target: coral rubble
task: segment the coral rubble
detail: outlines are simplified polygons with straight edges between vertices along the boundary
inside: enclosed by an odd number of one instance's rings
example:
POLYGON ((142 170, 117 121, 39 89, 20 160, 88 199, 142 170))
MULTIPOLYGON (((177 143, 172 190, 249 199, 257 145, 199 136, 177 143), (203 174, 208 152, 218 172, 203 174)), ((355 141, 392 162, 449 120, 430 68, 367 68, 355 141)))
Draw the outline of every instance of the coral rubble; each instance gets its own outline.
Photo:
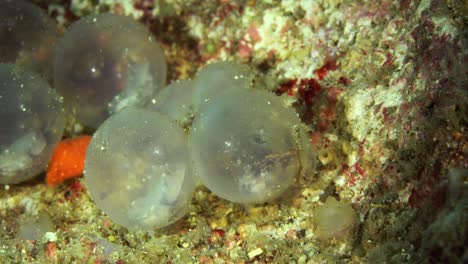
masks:
POLYGON ((169 227, 150 234, 127 230, 114 224, 96 208, 79 178, 53 189, 38 181, 13 186, 5 185, 0 192, 0 258, 8 263, 44 262, 179 263, 384 263, 467 263, 466 249, 466 218, 467 120, 467 62, 466 7, 461 1, 413 0, 354 1, 268 0, 209 1, 193 0, 116 0, 94 1, 74 0, 52 1, 34 0, 42 8, 64 28, 78 18, 92 13, 109 12, 128 15, 141 22, 160 40, 168 62, 169 81, 192 78, 199 68, 213 61, 230 60, 248 64, 256 73, 265 75, 265 89, 290 96, 293 105, 311 130, 310 142, 318 157, 317 172, 300 177, 294 189, 279 200, 246 208, 220 199, 203 187, 197 188, 187 216, 169 227), (356 224, 345 239, 336 238, 332 243, 322 240, 313 213, 331 198, 349 204, 357 215, 356 224), (53 224, 52 239, 44 238, 33 243, 15 239, 21 215, 35 215, 46 211, 53 224))

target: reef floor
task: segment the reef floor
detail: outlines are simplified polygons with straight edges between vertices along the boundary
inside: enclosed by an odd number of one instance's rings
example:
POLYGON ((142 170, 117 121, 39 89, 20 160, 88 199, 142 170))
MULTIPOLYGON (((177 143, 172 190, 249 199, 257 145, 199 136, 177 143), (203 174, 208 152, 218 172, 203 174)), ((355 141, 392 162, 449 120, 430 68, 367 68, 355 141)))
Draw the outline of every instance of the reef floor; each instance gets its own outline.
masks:
POLYGON ((314 171, 297 179, 296 186, 282 199, 255 206, 242 206, 219 199, 203 187, 197 188, 188 215, 170 227, 150 233, 130 231, 115 224, 94 205, 81 178, 72 179, 54 188, 47 187, 42 176, 23 184, 0 186, 0 262, 5 263, 468 263, 466 221, 468 201, 467 184, 468 169, 467 142, 467 36, 466 31, 468 8, 465 1, 445 0, 394 0, 372 1, 336 0, 241 0, 235 1, 213 0, 106 0, 102 1, 70 0, 47 1, 35 0, 37 4, 59 23, 63 29, 82 16, 96 12, 110 12, 132 16, 147 26, 160 42, 168 61, 168 82, 193 77, 198 69, 210 62, 228 60, 247 64, 264 78, 266 89, 290 96, 302 120, 310 129, 310 142, 314 150, 314 171), (355 222, 346 230, 324 231, 320 222, 330 197, 350 206, 344 211, 356 214, 355 222), (332 238, 325 233, 334 232, 332 238))

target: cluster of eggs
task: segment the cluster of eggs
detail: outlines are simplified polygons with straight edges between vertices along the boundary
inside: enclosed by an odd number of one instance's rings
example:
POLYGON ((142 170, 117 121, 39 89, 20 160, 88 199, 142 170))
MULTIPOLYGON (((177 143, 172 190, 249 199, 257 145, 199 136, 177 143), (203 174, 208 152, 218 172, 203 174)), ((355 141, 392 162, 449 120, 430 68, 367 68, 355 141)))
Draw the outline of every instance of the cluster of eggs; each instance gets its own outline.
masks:
POLYGON ((86 16, 71 25, 59 43, 54 64, 54 87, 64 98, 64 102, 68 111, 72 113, 81 124, 95 129, 110 115, 127 106, 137 106, 147 97, 151 96, 164 86, 166 77, 166 62, 163 51, 146 28, 129 17, 106 14, 86 16))
POLYGON ((185 214, 198 180, 216 195, 230 201, 247 204, 264 202, 276 198, 292 185, 296 176, 303 171, 307 162, 305 138, 297 113, 286 105, 285 101, 272 93, 254 87, 252 74, 248 67, 229 62, 212 63, 201 70, 194 80, 178 81, 164 88, 155 97, 149 97, 142 107, 128 107, 109 117, 96 131, 87 150, 85 166, 85 179, 88 184, 91 195, 100 208, 116 222, 126 227, 146 230, 169 225, 185 214))
POLYGON ((42 172, 45 168, 55 145, 61 139, 65 122, 61 99, 48 83, 52 73, 53 54, 59 35, 58 30, 53 21, 37 7, 28 2, 0 0, 0 119, 2 123, 0 127, 0 184, 17 183, 31 178, 42 172))
POLYGON ((64 35, 60 36, 57 24, 38 7, 27 1, 0 0, 0 120, 4 123, 0 127, 0 184, 15 184, 37 176, 46 168, 55 147, 62 136, 65 125, 65 116, 72 116, 75 122, 95 130, 108 116, 129 105, 138 105, 145 98, 152 95, 165 85, 166 61, 162 50, 145 27, 130 18, 111 14, 91 15, 80 20, 70 26, 64 35))
POLYGON ((20 69, 11 64, 0 64, 0 119, 2 123, 0 127, 0 184, 18 183, 31 178, 41 173, 45 168, 55 145, 61 139, 65 123, 64 115, 59 97, 56 93, 41 76, 34 72, 20 69))
MULTIPOLYGON (((255 85, 254 76, 247 66, 226 62, 210 64, 200 71, 194 80, 182 80, 165 87, 166 63, 162 50, 145 27, 130 18, 109 14, 87 16, 71 25, 58 43, 52 65, 53 76, 43 75, 45 80, 31 73, 26 78, 14 69, 19 68, 18 57, 14 61, 17 66, 0 66, 1 98, 11 104, 0 104, 0 117, 7 122, 0 135, 0 183, 13 183, 35 175, 46 166, 51 150, 63 133, 64 117, 61 105, 63 100, 66 111, 74 116, 77 122, 96 130, 87 149, 84 176, 91 196, 98 206, 116 222, 128 228, 148 230, 169 225, 183 216, 188 208, 196 185, 199 181, 219 197, 238 203, 258 203, 276 198, 292 185, 296 176, 307 167, 310 152, 307 147, 305 134, 297 114, 282 98, 255 85), (21 105, 25 105, 28 114, 20 115, 21 105), (1 159, 10 159, 22 164, 6 163, 1 159), (52 79, 54 90, 46 83, 48 78, 52 79)), ((0 0, 1 5, 8 4, 0 0)))

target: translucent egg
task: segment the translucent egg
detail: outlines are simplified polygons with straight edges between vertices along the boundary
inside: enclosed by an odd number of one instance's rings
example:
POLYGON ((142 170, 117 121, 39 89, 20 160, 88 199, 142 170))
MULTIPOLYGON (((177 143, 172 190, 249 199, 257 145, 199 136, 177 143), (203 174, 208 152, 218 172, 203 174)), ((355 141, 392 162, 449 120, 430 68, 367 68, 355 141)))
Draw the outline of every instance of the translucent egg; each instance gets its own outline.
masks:
POLYGON ((204 185, 214 193, 222 198, 235 202, 246 203, 254 203, 263 202, 277 197, 287 189, 294 182, 295 176, 300 173, 301 165, 300 156, 301 140, 296 131, 300 121, 295 111, 285 106, 281 98, 265 91, 241 89, 231 89, 215 97, 201 109, 200 114, 195 117, 191 133, 191 149, 194 170, 204 185))
POLYGON ((182 127, 188 126, 191 122, 193 118, 194 113, 194 109, 192 101, 193 91, 193 81, 189 80, 179 80, 164 88, 153 98, 145 105, 145 109, 153 110, 168 116, 173 120, 177 121, 182 127))
POLYGON ((64 127, 64 116, 61 102, 55 91, 50 88, 47 82, 36 73, 20 69, 10 64, 0 64, 0 119, 2 123, 0 127, 0 184, 14 184, 31 178, 41 173, 46 167, 49 159, 55 146, 61 138, 64 127))
POLYGON ((211 100, 215 96, 221 92, 234 88, 236 89, 243 88, 249 88, 252 84, 254 76, 248 66, 231 62, 219 62, 210 64, 205 67, 198 73, 194 82, 194 87, 193 100, 195 108, 198 109, 202 104, 211 100))
POLYGON ((69 27, 58 47, 54 68, 55 87, 64 98, 66 104, 74 114, 78 122, 85 126, 96 128, 110 115, 127 106, 141 106, 146 98, 153 96, 156 91, 164 86, 166 75, 166 61, 162 50, 148 30, 142 25, 130 18, 111 14, 101 14, 84 17, 69 27))
POLYGON ((338 240, 347 238, 352 232, 357 220, 356 213, 349 203, 342 201, 338 201, 332 197, 328 197, 326 201, 322 206, 315 209, 313 214, 314 216, 314 221, 317 225, 317 229, 316 233, 318 237, 323 240, 330 240, 332 237, 338 240))
POLYGON ((186 212, 191 200, 195 184, 189 167, 186 137, 182 128, 176 123, 167 117, 152 111, 133 108, 126 108, 106 120, 95 133, 88 147, 85 164, 85 179, 91 196, 99 208, 107 214, 117 223, 131 229, 149 230, 169 225, 183 216, 186 212))
POLYGON ((0 63, 11 63, 26 67, 39 73, 49 79, 52 77, 52 63, 56 45, 59 35, 56 23, 49 17, 38 7, 27 1, 17 0, 0 0, 0 63))

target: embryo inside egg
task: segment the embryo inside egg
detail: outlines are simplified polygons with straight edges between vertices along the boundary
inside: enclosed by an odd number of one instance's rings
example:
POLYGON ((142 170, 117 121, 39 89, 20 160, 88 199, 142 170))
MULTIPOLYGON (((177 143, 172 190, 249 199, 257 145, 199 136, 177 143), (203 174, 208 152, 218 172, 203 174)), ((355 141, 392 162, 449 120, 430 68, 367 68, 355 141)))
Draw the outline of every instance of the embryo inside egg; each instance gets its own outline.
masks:
POLYGON ((130 18, 111 14, 101 14, 84 17, 69 27, 58 47, 54 67, 55 87, 64 98, 64 102, 82 125, 96 128, 111 114, 117 112, 127 106, 137 106, 143 104, 145 98, 152 95, 164 86, 166 75, 166 62, 163 52, 148 30, 142 25, 130 18))
POLYGON ((106 120, 99 128, 94 135, 87 150, 85 166, 85 179, 91 196, 99 208, 109 215, 116 222, 130 229, 150 230, 168 225, 176 221, 186 213, 195 187, 188 160, 188 152, 186 142, 186 136, 182 128, 174 121, 158 113, 140 109, 126 108, 106 120))
POLYGON ((202 107, 199 116, 195 117, 190 136, 194 170, 205 186, 218 196, 231 201, 243 203, 255 203, 262 202, 276 198, 292 185, 301 168, 299 155, 300 149, 298 139, 294 133, 294 127, 300 124, 300 120, 294 110, 285 107, 281 99, 269 92, 258 90, 249 90, 240 88, 229 90, 216 96, 202 107))
POLYGON ((58 96, 38 74, 17 67, 11 64, 0 64, 0 119, 3 123, 0 127, 0 184, 18 183, 36 176, 45 169, 55 146, 60 139, 64 128, 64 116, 61 103, 58 96))

